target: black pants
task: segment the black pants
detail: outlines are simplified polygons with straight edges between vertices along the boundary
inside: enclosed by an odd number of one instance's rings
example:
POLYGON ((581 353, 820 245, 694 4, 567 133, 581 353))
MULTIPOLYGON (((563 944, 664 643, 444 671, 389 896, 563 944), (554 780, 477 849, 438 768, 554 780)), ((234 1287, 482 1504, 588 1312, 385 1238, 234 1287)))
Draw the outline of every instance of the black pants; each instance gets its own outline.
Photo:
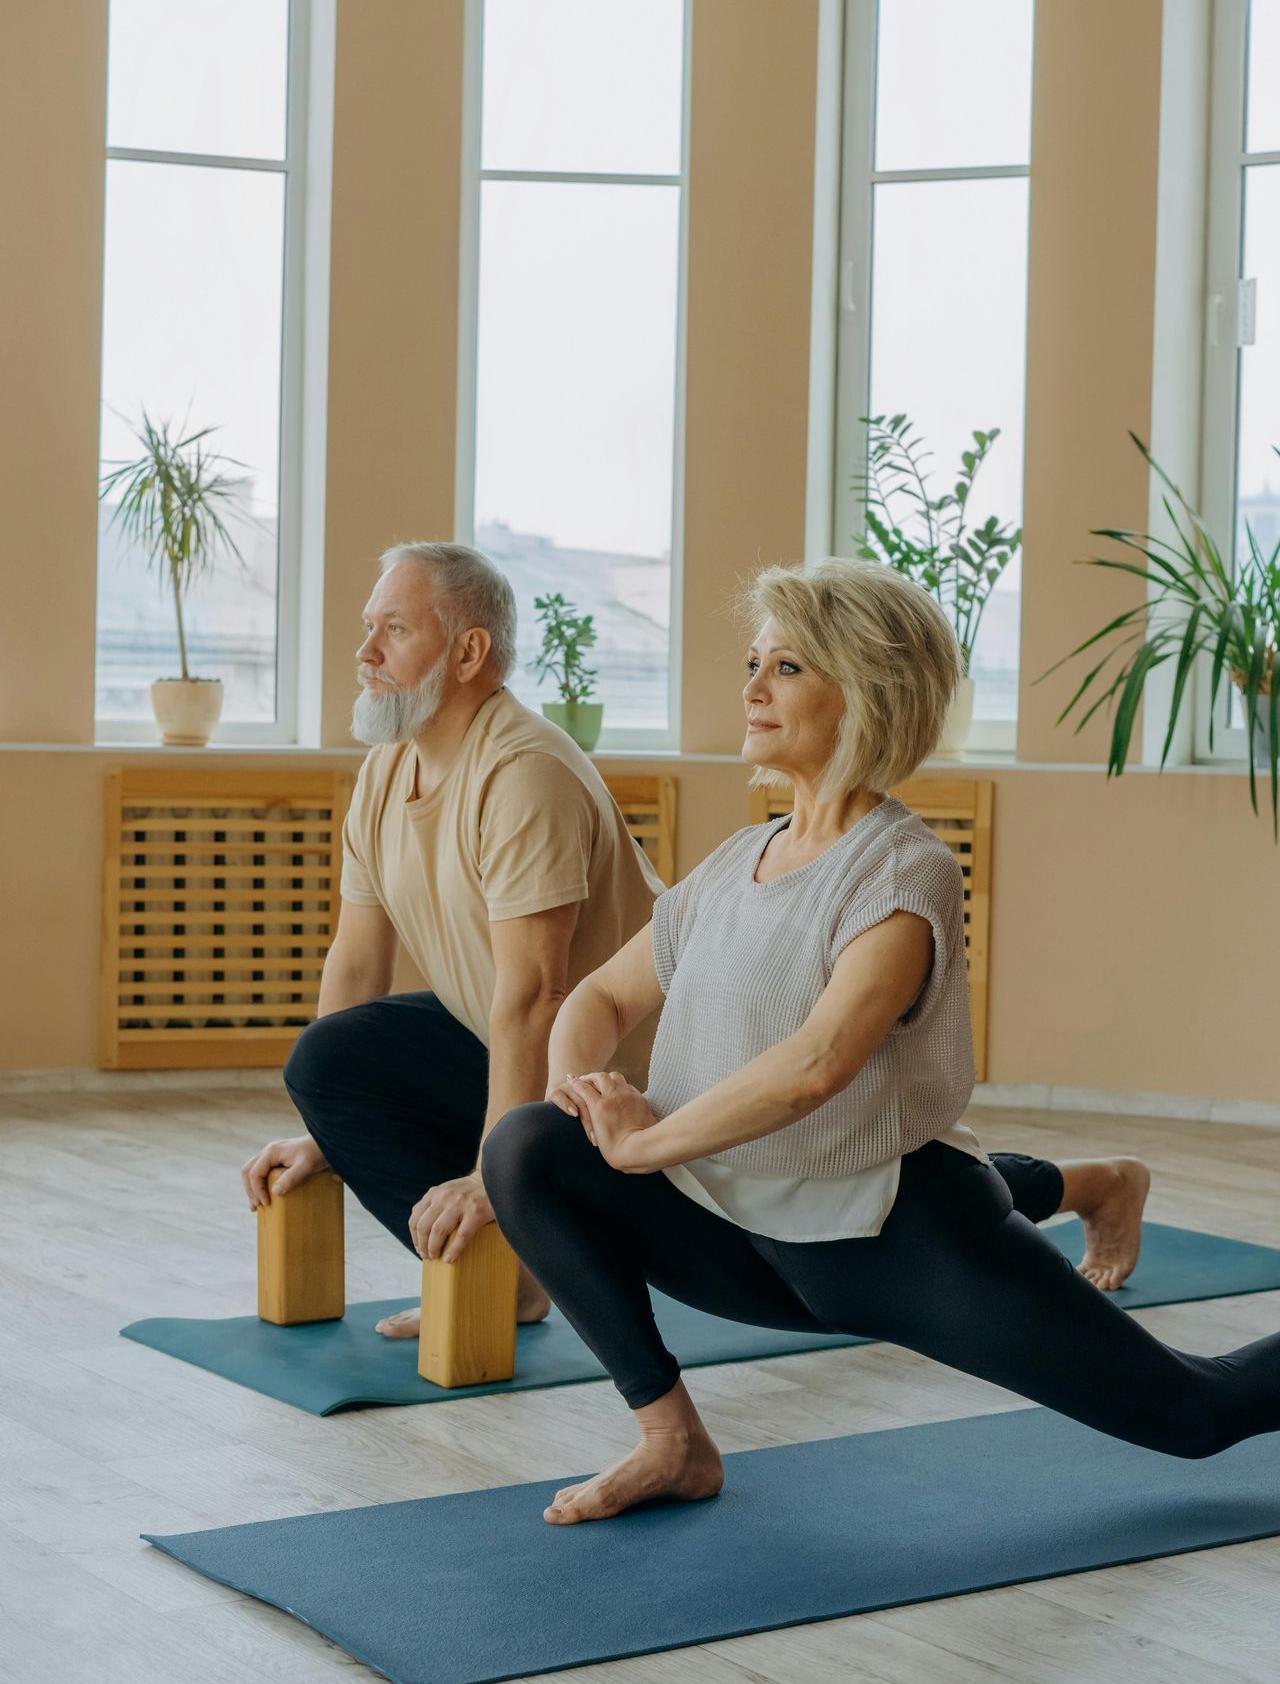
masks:
POLYGON ((586 1139, 581 1123, 551 1104, 522 1105, 502 1118, 485 1144, 484 1180, 503 1232, 636 1409, 669 1391, 680 1372, 654 1324, 648 1287, 727 1319, 786 1329, 854 1333, 891 1341, 1010 1389, 1127 1441, 1188 1458, 1210 1455, 1249 1435, 1280 1428, 1280 1333, 1221 1357, 1195 1357, 1164 1346, 1082 1276, 1013 1204, 1006 1180, 976 1159, 936 1142, 904 1157, 899 1193, 879 1236, 829 1242, 781 1243, 739 1228, 681 1194, 662 1174, 628 1175, 611 1169, 586 1139))
MULTIPOLYGON (((283 1072, 287 1091, 328 1162, 372 1214, 411 1251, 408 1215, 429 1187, 470 1173, 475 1167, 487 1101, 488 1061, 486 1047, 427 991, 385 997, 317 1020, 301 1033, 283 1072)), ((1036 1222, 1057 1211, 1062 1195, 1062 1177, 1053 1164, 1016 1153, 993 1159, 1009 1186, 1015 1207, 1036 1222)))

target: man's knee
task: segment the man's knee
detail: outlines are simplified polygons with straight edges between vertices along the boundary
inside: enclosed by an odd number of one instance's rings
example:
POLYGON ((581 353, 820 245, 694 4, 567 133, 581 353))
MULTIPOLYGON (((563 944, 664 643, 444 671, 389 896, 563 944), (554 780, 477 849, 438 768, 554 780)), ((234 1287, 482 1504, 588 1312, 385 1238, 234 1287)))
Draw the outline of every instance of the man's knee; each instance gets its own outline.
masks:
POLYGON ((540 1179, 573 1143, 574 1134, 582 1135, 582 1123, 550 1102, 536 1102, 518 1106, 504 1114, 485 1140, 481 1166, 486 1189, 499 1191, 540 1179))
POLYGON ((303 1029, 293 1045, 283 1071, 284 1084, 291 1094, 319 1098, 332 1091, 344 1076, 348 1076, 359 1035, 359 1007, 318 1018, 303 1029))

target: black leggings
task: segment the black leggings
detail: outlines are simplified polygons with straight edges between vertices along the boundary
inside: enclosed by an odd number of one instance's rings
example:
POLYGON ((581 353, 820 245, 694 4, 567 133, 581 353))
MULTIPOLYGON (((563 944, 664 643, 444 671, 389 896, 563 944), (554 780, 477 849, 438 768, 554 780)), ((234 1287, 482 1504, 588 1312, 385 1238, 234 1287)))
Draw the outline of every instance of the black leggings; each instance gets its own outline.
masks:
POLYGON ((504 1233, 636 1410, 669 1392, 680 1372, 655 1326, 648 1287, 726 1319, 790 1330, 855 1333, 896 1343, 1026 1396, 1120 1439, 1179 1456, 1207 1457, 1250 1435, 1280 1428, 1280 1333, 1219 1357, 1195 1357, 1165 1346, 1087 1281, 1014 1205, 1004 1179, 977 1159, 937 1142, 904 1156, 898 1196, 878 1236, 828 1242, 782 1243, 740 1228, 679 1192, 662 1173, 629 1175, 611 1169, 586 1139, 581 1122, 542 1102, 508 1112, 486 1142, 483 1165, 486 1188, 504 1233))
MULTIPOLYGON (((487 1104, 488 1056, 484 1045, 427 990, 387 996, 317 1019, 300 1034, 283 1071, 286 1089, 329 1165, 396 1239, 413 1251, 408 1225, 411 1210, 429 1187, 469 1174, 475 1167, 487 1104)), ((1064 1193, 1061 1174, 1052 1163, 1020 1154, 1001 1154, 992 1159, 1009 1186, 1015 1208, 1036 1222, 1056 1212, 1064 1193)))

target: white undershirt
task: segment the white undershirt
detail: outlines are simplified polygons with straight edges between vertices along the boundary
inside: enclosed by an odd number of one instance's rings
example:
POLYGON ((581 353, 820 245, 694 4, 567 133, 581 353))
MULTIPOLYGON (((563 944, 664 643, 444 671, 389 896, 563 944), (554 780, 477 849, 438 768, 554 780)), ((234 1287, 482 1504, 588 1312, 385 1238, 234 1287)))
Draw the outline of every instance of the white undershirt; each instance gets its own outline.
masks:
MULTIPOLYGON (((817 1242, 877 1235, 897 1196, 901 1158, 895 1157, 879 1165, 837 1178, 787 1177, 755 1174, 704 1158, 663 1170, 676 1188, 706 1208, 745 1229, 780 1241, 817 1242)), ((959 1120, 937 1139, 986 1163, 990 1162, 972 1130, 959 1120)))

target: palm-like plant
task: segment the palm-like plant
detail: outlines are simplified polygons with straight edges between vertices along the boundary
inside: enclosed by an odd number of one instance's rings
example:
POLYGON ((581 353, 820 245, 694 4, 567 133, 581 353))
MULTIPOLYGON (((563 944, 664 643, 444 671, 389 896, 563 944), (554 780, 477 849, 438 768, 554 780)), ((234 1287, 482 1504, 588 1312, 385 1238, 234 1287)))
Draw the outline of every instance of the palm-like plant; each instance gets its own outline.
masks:
POLYGON ((147 561, 165 576, 174 597, 182 680, 190 680, 182 603, 189 588, 223 552, 244 560, 222 516, 233 504, 235 480, 221 469, 245 466, 234 459, 208 450, 203 442, 216 428, 210 426, 176 439, 169 422, 154 423, 143 409, 141 424, 132 429, 143 450, 133 460, 111 463, 100 481, 99 500, 119 497, 109 523, 140 544, 147 561))
POLYGON ((1110 539, 1144 556, 1147 565, 1105 557, 1080 558, 1075 564, 1110 568, 1139 577, 1149 586, 1149 598, 1118 616, 1034 681, 1038 685, 1065 663, 1114 634, 1122 634, 1104 658, 1088 672, 1055 723, 1061 724, 1095 685, 1093 701, 1074 728, 1077 735, 1099 709, 1118 694, 1113 716, 1107 775, 1122 775, 1146 676, 1166 662, 1176 659, 1168 725, 1159 766, 1165 765, 1193 665, 1199 656, 1210 655, 1209 742, 1212 750, 1217 699, 1225 675, 1241 692, 1250 736, 1249 779, 1253 812, 1258 813, 1253 734, 1267 742, 1274 837, 1280 842, 1280 683, 1276 683, 1277 639, 1280 634, 1280 542, 1267 557, 1246 523, 1247 553, 1234 574, 1201 519, 1135 433, 1129 435, 1168 492, 1161 499, 1176 541, 1117 529, 1094 529, 1090 535, 1110 539), (1102 689, 1104 669, 1125 649, 1130 651, 1102 689))
POLYGON ((907 415, 860 417, 868 429, 867 471, 854 479, 864 509, 867 530, 856 540, 861 558, 885 562, 930 591, 943 606, 956 632, 967 676, 985 607, 1002 573, 1021 545, 1022 531, 999 523, 994 515, 966 534, 965 525, 975 477, 1002 430, 973 431, 974 448, 963 451, 953 490, 932 498, 929 494, 928 453, 907 415), (905 508, 901 518, 895 510, 894 502, 905 508), (915 533, 905 531, 905 522, 911 522, 915 533))

